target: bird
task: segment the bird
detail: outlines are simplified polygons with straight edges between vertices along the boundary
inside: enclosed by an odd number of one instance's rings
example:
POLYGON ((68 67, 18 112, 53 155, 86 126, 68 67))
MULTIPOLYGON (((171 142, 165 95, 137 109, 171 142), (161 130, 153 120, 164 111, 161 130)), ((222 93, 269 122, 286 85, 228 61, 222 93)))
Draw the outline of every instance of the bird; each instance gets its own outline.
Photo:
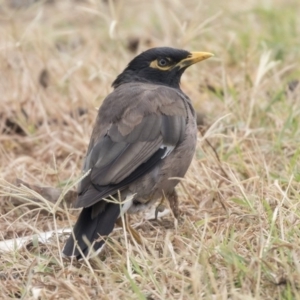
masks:
POLYGON ((74 257, 79 260, 93 253, 99 253, 105 243, 107 236, 112 232, 117 221, 126 213, 130 214, 142 211, 163 199, 168 200, 174 215, 177 219, 179 213, 178 198, 175 187, 184 176, 190 165, 196 149, 197 133, 196 114, 190 99, 180 88, 181 76, 188 67, 213 56, 210 52, 190 52, 185 50, 168 47, 157 47, 148 49, 132 59, 122 73, 118 75, 112 84, 113 91, 104 99, 99 109, 84 162, 82 171, 86 174, 78 185, 77 198, 73 207, 82 209, 72 232, 66 242, 62 252, 65 257, 74 257))

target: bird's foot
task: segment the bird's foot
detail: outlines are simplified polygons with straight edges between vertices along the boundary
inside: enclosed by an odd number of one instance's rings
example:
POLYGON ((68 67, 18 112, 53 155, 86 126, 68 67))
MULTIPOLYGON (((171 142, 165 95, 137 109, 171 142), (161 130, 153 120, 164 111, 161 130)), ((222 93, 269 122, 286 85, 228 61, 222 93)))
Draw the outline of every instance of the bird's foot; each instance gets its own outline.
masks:
POLYGON ((143 245, 142 239, 141 236, 138 231, 137 231, 128 224, 127 225, 127 229, 129 233, 130 231, 130 233, 133 238, 139 245, 143 245))
MULTIPOLYGON (((129 232, 132 237, 139 245, 143 245, 142 238, 140 234, 135 229, 131 227, 129 223, 128 217, 126 214, 124 220, 126 231, 129 232)), ((117 219, 116 224, 121 227, 123 227, 123 225, 122 218, 118 218, 120 219, 117 219)))
POLYGON ((163 205, 163 201, 162 201, 156 206, 155 211, 155 215, 154 220, 156 220, 157 222, 158 218, 158 213, 159 213, 163 212, 166 208, 164 204, 163 205))

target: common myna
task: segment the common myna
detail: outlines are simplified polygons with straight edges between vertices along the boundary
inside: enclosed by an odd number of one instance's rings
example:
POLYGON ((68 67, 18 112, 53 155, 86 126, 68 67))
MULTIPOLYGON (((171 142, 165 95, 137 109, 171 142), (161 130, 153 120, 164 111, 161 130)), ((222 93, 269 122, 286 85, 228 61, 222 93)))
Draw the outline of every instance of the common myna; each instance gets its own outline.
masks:
POLYGON ((76 208, 83 207, 72 233, 68 239, 63 250, 64 255, 80 258, 88 255, 92 243, 94 251, 100 250, 105 242, 105 237, 111 233, 118 218, 125 213, 136 213, 152 205, 163 198, 167 198, 176 218, 178 214, 176 186, 180 180, 174 178, 180 178, 184 176, 191 162, 195 151, 197 134, 196 116, 191 101, 180 89, 180 78, 188 66, 214 56, 210 53, 204 52, 191 52, 167 47, 148 49, 134 58, 112 84, 113 92, 107 96, 99 110, 85 159, 83 168, 84 172, 90 171, 86 177, 80 182, 78 189, 78 198, 75 204, 76 208))

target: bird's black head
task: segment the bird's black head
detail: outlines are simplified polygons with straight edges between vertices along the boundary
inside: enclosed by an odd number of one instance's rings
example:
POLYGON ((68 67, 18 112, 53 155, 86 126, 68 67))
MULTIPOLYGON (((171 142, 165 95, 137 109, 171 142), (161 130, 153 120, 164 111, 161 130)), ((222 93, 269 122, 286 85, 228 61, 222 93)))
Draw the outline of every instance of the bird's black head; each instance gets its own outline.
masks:
POLYGON ((181 76, 187 67, 195 63, 213 56, 213 54, 206 52, 190 52, 178 49, 166 47, 162 47, 158 48, 153 48, 146 51, 137 56, 129 63, 127 67, 116 79, 111 86, 116 87, 124 83, 133 82, 146 82, 160 84, 170 86, 175 88, 179 88, 180 80, 181 76))

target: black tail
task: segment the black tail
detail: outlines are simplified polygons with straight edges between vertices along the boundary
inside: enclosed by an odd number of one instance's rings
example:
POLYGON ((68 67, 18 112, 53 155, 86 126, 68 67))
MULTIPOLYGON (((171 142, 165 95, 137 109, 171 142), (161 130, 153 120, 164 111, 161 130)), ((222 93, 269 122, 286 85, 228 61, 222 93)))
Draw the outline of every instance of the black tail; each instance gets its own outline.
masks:
POLYGON ((100 240, 100 237, 104 237, 111 233, 114 227, 114 225, 120 213, 120 205, 112 203, 107 203, 104 210, 92 219, 93 206, 85 208, 82 210, 76 223, 74 227, 73 232, 68 239, 63 250, 63 254, 67 256, 75 256, 79 260, 82 256, 78 248, 81 250, 85 257, 89 251, 89 247, 84 240, 84 235, 91 245, 95 240, 99 239, 93 246, 94 252, 101 248, 105 241, 104 239, 100 240), (74 235, 76 241, 74 241, 74 235))

